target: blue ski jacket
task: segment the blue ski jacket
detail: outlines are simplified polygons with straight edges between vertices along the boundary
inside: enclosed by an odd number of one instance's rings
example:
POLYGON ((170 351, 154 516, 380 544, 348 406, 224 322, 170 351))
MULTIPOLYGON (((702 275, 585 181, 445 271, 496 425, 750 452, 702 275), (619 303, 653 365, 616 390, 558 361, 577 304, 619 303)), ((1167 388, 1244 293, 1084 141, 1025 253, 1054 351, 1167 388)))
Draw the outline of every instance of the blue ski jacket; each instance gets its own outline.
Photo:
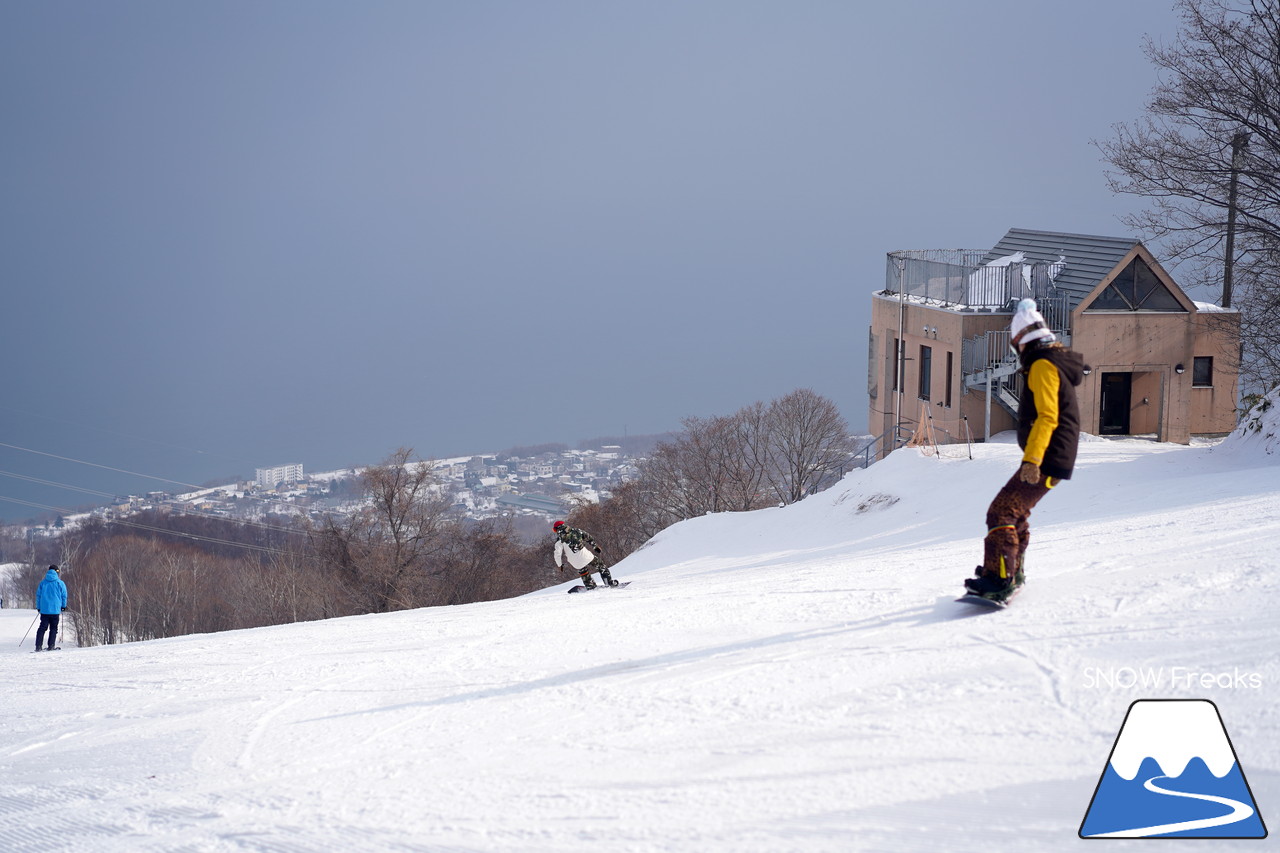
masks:
POLYGON ((36 601, 39 612, 46 615, 59 614, 67 604, 67 588, 56 570, 50 569, 37 587, 36 601))

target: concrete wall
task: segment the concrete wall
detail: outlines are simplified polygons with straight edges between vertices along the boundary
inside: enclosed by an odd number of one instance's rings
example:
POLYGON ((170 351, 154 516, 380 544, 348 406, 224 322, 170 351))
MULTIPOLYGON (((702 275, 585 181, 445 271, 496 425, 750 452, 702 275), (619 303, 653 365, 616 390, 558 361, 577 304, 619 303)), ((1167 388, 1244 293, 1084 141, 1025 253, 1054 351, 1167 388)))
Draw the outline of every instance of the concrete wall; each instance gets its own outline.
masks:
MULTIPOLYGON (((931 414, 933 429, 955 441, 964 441, 969 434, 977 441, 984 437, 986 417, 985 394, 964 391, 960 341, 994 330, 1007 330, 1010 314, 962 312, 946 308, 907 302, 903 305, 903 339, 906 343, 905 375, 900 403, 902 426, 912 432, 920 426, 922 413, 931 414), (929 346, 932 351, 932 379, 927 407, 923 406, 919 394, 920 346, 929 346), (947 406, 947 353, 952 353, 950 406, 947 406)), ((877 394, 869 400, 868 431, 875 436, 893 429, 898 398, 893 389, 893 343, 899 332, 899 303, 895 297, 873 296, 871 332, 875 351, 869 350, 869 392, 874 384, 877 394)), ((991 407, 991 433, 996 433, 1015 427, 1013 419, 996 404, 991 407)))
POLYGON ((1167 313, 1078 311, 1073 317, 1073 346, 1093 369, 1079 390, 1084 430, 1095 434, 1100 431, 1102 373, 1132 373, 1130 435, 1154 434, 1162 441, 1188 443, 1193 434, 1224 433, 1234 429, 1237 381, 1238 325, 1238 313, 1167 313), (1193 368, 1195 356, 1214 357, 1214 378, 1212 387, 1193 388, 1193 368), (1176 365, 1183 365, 1184 373, 1176 372, 1176 365))
POLYGON ((1194 355, 1214 358, 1213 383, 1210 387, 1196 387, 1191 384, 1192 362, 1185 362, 1186 372, 1182 378, 1189 389, 1190 403, 1189 427, 1192 434, 1216 434, 1229 432, 1235 428, 1238 418, 1240 343, 1240 315, 1235 312, 1199 312, 1194 316, 1195 336, 1193 343, 1194 355))

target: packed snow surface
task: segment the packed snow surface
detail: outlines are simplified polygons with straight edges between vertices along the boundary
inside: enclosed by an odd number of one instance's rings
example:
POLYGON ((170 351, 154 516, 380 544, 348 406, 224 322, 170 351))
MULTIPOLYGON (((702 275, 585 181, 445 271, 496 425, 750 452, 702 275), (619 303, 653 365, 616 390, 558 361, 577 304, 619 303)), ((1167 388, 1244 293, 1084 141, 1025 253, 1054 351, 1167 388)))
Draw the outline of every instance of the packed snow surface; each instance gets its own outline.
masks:
MULTIPOLYGON (((124 645, 31 654, 31 611, 1 610, 0 849, 8 851, 685 851, 1021 851, 1071 849, 1130 703, 1147 698, 1207 698, 1216 704, 1264 819, 1280 814, 1280 468, 1260 435, 1210 447, 1086 439, 1075 477, 1047 496, 1034 513, 1026 590, 1007 611, 986 611, 953 602, 979 559, 986 504, 1019 463, 1008 437, 938 457, 907 449, 792 507, 698 518, 672 527, 614 570, 631 587, 569 596, 566 584, 516 599, 124 645)), ((1217 849, 1233 842, 1200 841, 1196 850, 1217 849)))

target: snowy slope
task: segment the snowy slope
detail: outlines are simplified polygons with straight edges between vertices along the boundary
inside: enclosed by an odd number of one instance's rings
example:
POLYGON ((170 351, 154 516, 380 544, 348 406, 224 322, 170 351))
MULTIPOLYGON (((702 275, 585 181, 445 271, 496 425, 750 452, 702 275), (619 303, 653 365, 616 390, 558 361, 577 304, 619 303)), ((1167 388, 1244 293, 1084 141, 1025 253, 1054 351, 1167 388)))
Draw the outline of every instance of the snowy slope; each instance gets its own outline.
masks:
MULTIPOLYGON (((1130 702, 1142 698, 1208 698, 1217 704, 1264 819, 1280 815, 1280 576, 1280 458, 1239 439, 1212 449, 1094 439, 1083 444, 1076 478, 1045 499, 1034 515, 1028 587, 1009 611, 981 613, 952 601, 979 558, 986 503, 1019 462, 1016 446, 1001 440, 941 459, 904 451, 791 508, 700 518, 674 526, 615 569, 631 588, 567 597, 567 584, 514 600, 36 655, 18 644, 32 611, 0 611, 3 730, 0 734, 0 850, 189 851, 648 851, 1051 850, 1071 848, 1130 702)), ((1197 851, 1231 844, 1202 840, 1197 851)))

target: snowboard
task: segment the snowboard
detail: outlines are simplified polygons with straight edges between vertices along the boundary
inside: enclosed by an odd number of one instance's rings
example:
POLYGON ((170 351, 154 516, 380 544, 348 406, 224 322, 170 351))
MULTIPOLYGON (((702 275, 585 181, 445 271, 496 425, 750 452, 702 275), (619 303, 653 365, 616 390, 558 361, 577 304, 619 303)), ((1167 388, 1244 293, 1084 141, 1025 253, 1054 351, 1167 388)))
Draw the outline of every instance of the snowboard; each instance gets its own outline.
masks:
POLYGON ((958 602, 970 604, 987 609, 1005 609, 1008 605, 1008 600, 1003 602, 999 602, 970 593, 967 593, 954 601, 958 602))
POLYGON ((576 585, 568 590, 569 594, 592 591, 599 589, 620 589, 630 585, 630 581, 622 581, 616 587, 611 587, 603 584, 599 584, 594 588, 589 588, 583 585, 576 585))
POLYGON ((997 601, 978 595, 971 593, 967 593, 954 601, 965 603, 988 609, 1001 610, 1007 608, 1013 599, 1017 597, 1021 589, 1020 587, 1002 601, 997 601))

